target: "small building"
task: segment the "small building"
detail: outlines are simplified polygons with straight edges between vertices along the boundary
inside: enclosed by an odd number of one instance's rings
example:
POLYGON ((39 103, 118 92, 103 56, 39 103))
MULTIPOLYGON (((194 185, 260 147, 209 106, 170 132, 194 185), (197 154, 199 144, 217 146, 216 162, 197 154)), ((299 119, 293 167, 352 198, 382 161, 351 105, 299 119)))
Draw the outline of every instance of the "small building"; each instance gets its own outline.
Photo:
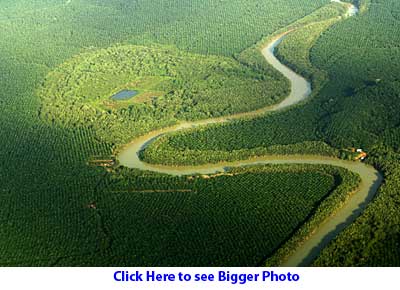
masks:
POLYGON ((357 151, 359 153, 355 158, 355 160, 360 160, 362 161, 366 159, 367 155, 367 153, 362 151, 361 149, 361 152, 357 151))
POLYGON ((340 158, 345 160, 362 161, 366 159, 367 157, 367 153, 362 150, 364 149, 357 149, 353 147, 354 148, 342 149, 340 152, 340 158))

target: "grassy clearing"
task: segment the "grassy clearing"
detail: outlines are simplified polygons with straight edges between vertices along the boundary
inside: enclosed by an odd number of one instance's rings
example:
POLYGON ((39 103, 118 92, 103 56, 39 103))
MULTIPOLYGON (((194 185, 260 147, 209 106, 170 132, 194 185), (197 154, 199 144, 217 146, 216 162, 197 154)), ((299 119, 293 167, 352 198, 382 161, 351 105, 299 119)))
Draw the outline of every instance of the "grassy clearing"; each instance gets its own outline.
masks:
POLYGON ((248 67, 230 58, 218 56, 207 56, 180 51, 169 47, 115 46, 110 48, 81 54, 64 63, 48 75, 38 93, 43 101, 39 116, 53 123, 68 127, 79 125, 93 127, 98 133, 99 137, 110 142, 127 142, 132 138, 151 129, 182 120, 192 120, 229 115, 240 112, 250 111, 276 103, 287 94, 286 82, 266 76, 266 71, 248 67), (111 101, 109 97, 120 91, 129 89, 141 92, 137 97, 124 101, 111 101), (146 103, 142 101, 151 99, 151 102, 146 103), (143 102, 138 103, 137 98, 143 102))

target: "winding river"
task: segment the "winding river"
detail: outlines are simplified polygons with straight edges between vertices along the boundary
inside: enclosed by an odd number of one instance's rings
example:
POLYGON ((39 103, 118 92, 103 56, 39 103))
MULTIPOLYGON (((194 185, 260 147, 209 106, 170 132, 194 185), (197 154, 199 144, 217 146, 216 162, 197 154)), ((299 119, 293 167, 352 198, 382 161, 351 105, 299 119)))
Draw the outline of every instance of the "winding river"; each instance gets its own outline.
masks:
MULTIPOLYGON (((289 257, 282 266, 302 266, 310 264, 318 255, 321 250, 341 231, 358 217, 375 195, 383 179, 382 175, 372 167, 360 162, 354 162, 318 156, 265 156, 243 161, 227 162, 197 166, 169 166, 149 164, 139 159, 139 152, 148 146, 152 141, 165 134, 185 129, 211 124, 228 122, 231 120, 246 117, 255 117, 267 112, 281 110, 305 100, 311 93, 311 86, 309 82, 279 61, 274 54, 275 49, 290 31, 276 37, 262 50, 262 54, 269 63, 289 80, 291 84, 291 94, 279 104, 251 112, 241 113, 225 117, 193 122, 183 122, 177 125, 151 132, 132 141, 121 150, 117 157, 120 164, 127 167, 174 175, 207 174, 226 171, 226 168, 233 167, 266 164, 322 164, 343 167, 360 175, 362 180, 359 188, 356 193, 351 196, 345 205, 338 210, 335 214, 327 219, 315 229, 308 239, 297 248, 294 254, 289 257)), ((347 16, 354 16, 357 12, 357 7, 349 5, 347 16)))

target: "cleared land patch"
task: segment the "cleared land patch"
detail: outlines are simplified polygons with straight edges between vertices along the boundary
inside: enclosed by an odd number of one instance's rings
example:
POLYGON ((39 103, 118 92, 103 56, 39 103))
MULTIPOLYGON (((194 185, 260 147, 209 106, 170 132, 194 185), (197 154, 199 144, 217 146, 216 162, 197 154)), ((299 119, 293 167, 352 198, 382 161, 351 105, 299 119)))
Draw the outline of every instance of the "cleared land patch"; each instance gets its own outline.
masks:
POLYGON ((250 111, 276 103, 287 94, 286 81, 267 76, 264 69, 252 68, 230 58, 219 56, 206 56, 180 51, 174 48, 155 46, 157 47, 129 46, 118 46, 81 54, 66 62, 49 74, 38 93, 43 101, 40 114, 43 118, 63 125, 78 124, 95 127, 104 139, 116 141, 115 130, 120 135, 126 134, 126 138, 144 131, 153 126, 158 126, 179 120, 198 119, 228 115, 233 113, 250 111), (110 99, 111 95, 132 91, 139 92, 134 98, 110 99), (145 128, 141 126, 144 119, 147 124, 145 128), (120 130, 109 128, 110 124, 120 130))

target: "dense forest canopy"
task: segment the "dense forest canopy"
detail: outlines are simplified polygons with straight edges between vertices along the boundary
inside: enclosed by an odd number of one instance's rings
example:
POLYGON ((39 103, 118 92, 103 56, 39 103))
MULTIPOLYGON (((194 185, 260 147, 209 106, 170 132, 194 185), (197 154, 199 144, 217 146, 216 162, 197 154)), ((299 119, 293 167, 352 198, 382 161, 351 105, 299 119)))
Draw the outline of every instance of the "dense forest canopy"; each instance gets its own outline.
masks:
MULTIPOLYGON (((188 52, 231 56, 250 46, 261 38, 297 19, 301 18, 327 2, 290 0, 281 5, 280 1, 177 1, 95 1, 83 0, 47 1, 7 0, 0 3, 0 112, 0 156, 2 164, 8 164, 0 167, 1 188, 0 199, 2 206, 0 213, 0 230, 2 238, 0 242, 0 265, 12 265, 93 264, 98 252, 103 251, 106 257, 119 256, 101 247, 104 233, 97 213, 87 206, 111 194, 103 184, 114 177, 100 168, 87 166, 87 161, 94 156, 110 156, 113 144, 99 140, 92 128, 84 126, 60 126, 44 120, 38 114, 42 105, 38 93, 47 75, 75 55, 119 44, 148 45, 172 45, 188 52)), ((124 195, 112 195, 113 199, 120 202, 124 200, 124 195)), ((106 265, 111 263, 105 258, 95 265, 106 265)), ((112 203, 105 202, 100 208, 105 211, 112 203)), ((162 182, 162 188, 169 188, 165 177, 162 182)), ((179 184, 173 181, 171 187, 179 189, 179 184)), ((105 228, 112 227, 112 223, 105 223, 105 228)), ((152 206, 161 206, 162 201, 152 206)))
MULTIPOLYGON (((323 141, 336 148, 359 147, 370 149, 379 144, 383 143, 398 150, 400 116, 398 112, 400 81, 397 73, 397 64, 400 60, 399 41, 399 28, 396 18, 392 16, 392 8, 399 5, 393 2, 384 5, 372 2, 368 11, 361 15, 337 24, 326 32, 310 47, 306 47, 305 51, 310 51, 309 57, 313 66, 328 75, 329 80, 317 96, 305 105, 283 113, 256 119, 203 130, 183 133, 168 140, 168 144, 175 148, 210 150, 233 150, 286 144, 294 144, 304 141, 323 141), (195 140, 207 140, 207 142, 192 142, 195 140), (224 142, 233 138, 236 142, 224 142), (301 130, 295 125, 302 123, 301 130)), ((297 63, 297 70, 313 79, 318 74, 304 63, 301 55, 294 57, 292 52, 297 46, 298 37, 294 34, 280 51, 280 57, 297 63)), ((304 30, 304 36, 310 37, 310 31, 304 30)))
MULTIPOLYGON (((339 22, 325 32, 310 46, 304 50, 310 53, 308 58, 300 51, 293 53, 294 49, 299 48, 298 41, 310 37, 319 27, 309 28, 297 32, 289 36, 279 49, 279 57, 300 73, 310 76, 319 93, 308 103, 280 114, 275 114, 249 121, 243 121, 196 130, 191 130, 162 138, 153 144, 141 154, 147 161, 159 163, 164 162, 176 164, 180 163, 191 164, 191 156, 195 156, 202 162, 223 160, 229 152, 234 153, 236 158, 248 157, 245 147, 253 154, 277 153, 276 147, 283 152, 298 152, 301 145, 305 153, 314 152, 314 141, 322 141, 338 149, 353 147, 366 149, 371 156, 368 161, 386 173, 386 184, 380 189, 377 200, 367 209, 366 213, 323 252, 315 265, 398 265, 398 252, 399 234, 398 223, 400 216, 396 213, 400 190, 398 181, 399 153, 399 124, 400 84, 397 72, 400 54, 399 43, 398 1, 361 1, 361 14, 344 22, 339 22), (271 148, 267 151, 259 149, 259 146, 271 148), (169 152, 178 152, 173 158, 169 152), (164 150, 166 155, 158 154, 164 150)), ((321 154, 333 154, 322 147, 317 148, 321 154)))

